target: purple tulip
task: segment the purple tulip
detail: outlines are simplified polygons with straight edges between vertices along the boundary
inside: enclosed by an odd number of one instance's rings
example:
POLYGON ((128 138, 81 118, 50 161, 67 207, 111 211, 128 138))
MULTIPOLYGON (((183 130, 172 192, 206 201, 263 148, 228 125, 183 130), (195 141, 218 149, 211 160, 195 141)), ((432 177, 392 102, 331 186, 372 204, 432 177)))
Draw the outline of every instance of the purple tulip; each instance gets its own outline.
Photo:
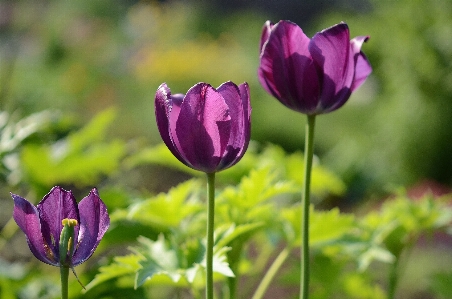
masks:
POLYGON ((361 51, 361 46, 370 37, 360 36, 350 40, 348 25, 344 23, 337 24, 318 33, 311 39, 307 37, 299 26, 289 21, 281 21, 276 24, 267 21, 264 26, 260 43, 260 63, 258 71, 259 80, 265 90, 275 97, 282 103, 289 108, 302 113, 313 115, 331 112, 341 107, 348 99, 353 91, 361 85, 372 71, 371 67, 365 55, 361 51))
POLYGON ((14 219, 21 230, 25 233, 29 247, 36 258, 45 263, 55 266, 62 267, 62 266, 71 267, 77 266, 87 260, 94 252, 109 226, 110 222, 106 207, 100 198, 96 188, 92 189, 87 197, 82 199, 78 205, 71 191, 67 191, 57 186, 53 188, 40 202, 36 207, 25 199, 15 194, 11 194, 15 204, 13 215, 14 219), (72 248, 66 256, 60 258, 60 235, 63 229, 63 222, 68 223, 67 219, 73 226, 73 239, 77 241, 70 245, 72 248))
POLYGON ((176 158, 186 165, 194 169, 208 173, 218 172, 234 165, 241 159, 247 149, 250 137, 250 117, 251 111, 249 89, 246 82, 238 86, 231 82, 226 82, 216 89, 206 83, 198 83, 188 90, 187 94, 172 94, 168 86, 164 83, 160 85, 155 96, 155 110, 157 125, 162 138, 166 145, 176 158))

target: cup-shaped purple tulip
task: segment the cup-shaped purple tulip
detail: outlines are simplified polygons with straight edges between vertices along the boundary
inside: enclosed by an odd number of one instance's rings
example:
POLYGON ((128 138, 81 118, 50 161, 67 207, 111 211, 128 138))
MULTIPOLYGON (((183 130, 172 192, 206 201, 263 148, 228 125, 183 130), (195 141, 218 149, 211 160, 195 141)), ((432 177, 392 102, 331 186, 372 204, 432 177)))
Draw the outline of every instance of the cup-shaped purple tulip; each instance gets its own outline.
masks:
POLYGON ((250 137, 250 117, 251 111, 249 89, 248 84, 244 83, 238 86, 231 82, 225 82, 216 89, 206 83, 199 83, 190 88, 186 94, 171 94, 170 88, 164 83, 160 85, 155 96, 155 110, 157 125, 161 136, 165 144, 176 158, 189 167, 207 173, 214 173, 231 167, 241 159, 247 149, 250 137))
POLYGON ((351 40, 347 24, 340 23, 315 34, 312 39, 308 38, 299 26, 289 21, 281 21, 276 24, 267 21, 264 26, 260 44, 260 64, 258 70, 259 80, 264 89, 289 108, 302 113, 313 115, 331 112, 341 107, 348 99, 353 91, 361 85, 372 71, 370 64, 361 49, 362 45, 370 37, 364 36, 358 36, 351 40))
POLYGON ((55 187, 35 206, 25 199, 15 194, 11 194, 15 204, 14 208, 13 217, 20 229, 25 233, 30 250, 36 258, 45 263, 55 266, 72 268, 86 261, 94 252, 109 226, 110 222, 106 207, 100 198, 96 188, 92 189, 88 195, 80 201, 78 205, 71 191, 67 191, 57 186, 55 187), (60 238, 66 238, 66 228, 70 228, 71 233, 66 243, 61 246, 63 242, 60 238), (60 252, 61 248, 65 248, 64 253, 60 252))

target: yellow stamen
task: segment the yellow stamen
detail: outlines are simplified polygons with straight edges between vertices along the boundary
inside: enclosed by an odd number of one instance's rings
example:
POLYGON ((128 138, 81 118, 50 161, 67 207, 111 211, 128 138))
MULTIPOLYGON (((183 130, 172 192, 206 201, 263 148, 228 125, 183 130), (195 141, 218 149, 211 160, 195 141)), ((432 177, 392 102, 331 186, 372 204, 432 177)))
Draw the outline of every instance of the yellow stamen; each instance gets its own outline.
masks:
POLYGON ((65 226, 69 226, 73 227, 77 225, 78 225, 78 221, 76 219, 72 219, 66 218, 62 220, 62 225, 65 226))

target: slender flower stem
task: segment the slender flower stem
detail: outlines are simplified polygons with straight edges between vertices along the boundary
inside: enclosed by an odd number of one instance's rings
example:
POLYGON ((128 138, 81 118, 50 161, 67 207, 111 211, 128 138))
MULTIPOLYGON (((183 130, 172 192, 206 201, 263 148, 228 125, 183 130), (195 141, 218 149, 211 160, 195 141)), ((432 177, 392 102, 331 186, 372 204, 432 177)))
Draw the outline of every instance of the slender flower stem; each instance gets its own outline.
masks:
POLYGON ((69 271, 69 267, 65 266, 61 266, 60 268, 61 282, 61 298, 64 299, 68 299, 68 283, 69 271))
POLYGON ((262 299, 271 282, 277 273, 280 268, 283 264, 289 255, 291 247, 285 247, 276 258, 266 273, 264 277, 261 281, 252 298, 253 299, 262 299))
POLYGON ((389 277, 388 292, 388 299, 393 299, 395 298, 396 290, 398 282, 398 278, 399 262, 400 256, 396 256, 396 258, 393 264, 391 265, 389 277))
POLYGON ((207 173, 207 203, 208 208, 207 223, 207 237, 206 260, 206 299, 213 299, 213 257, 214 235, 214 225, 215 189, 215 173, 207 173))
POLYGON ((314 134, 315 122, 315 115, 308 115, 307 118, 306 130, 305 147, 304 183, 302 197, 302 216, 301 233, 302 237, 301 254, 301 270, 300 293, 300 298, 305 299, 309 298, 309 273, 310 269, 309 264, 309 222, 310 200, 310 188, 311 174, 313 155, 314 134))

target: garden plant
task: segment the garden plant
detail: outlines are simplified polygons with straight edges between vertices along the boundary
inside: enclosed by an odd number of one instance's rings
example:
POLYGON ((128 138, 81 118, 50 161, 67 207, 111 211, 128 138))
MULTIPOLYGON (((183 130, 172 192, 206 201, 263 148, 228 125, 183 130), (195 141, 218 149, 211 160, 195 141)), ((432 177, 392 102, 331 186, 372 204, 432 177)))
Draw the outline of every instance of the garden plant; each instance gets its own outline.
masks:
MULTIPOLYGON (((330 13, 317 23, 303 24, 282 18, 279 22, 266 21, 266 14, 250 13, 214 19, 196 11, 200 3, 176 1, 125 3, 115 8, 101 1, 73 3, 51 1, 39 9, 53 11, 42 25, 35 28, 48 43, 40 49, 32 34, 16 39, 27 20, 20 17, 27 5, 13 2, 0 3, 0 41, 7 41, 0 51, 0 84, 0 299, 69 298, 237 299, 341 299, 452 298, 452 173, 437 167, 431 152, 405 159, 388 157, 392 153, 426 148, 428 141, 448 150, 452 129, 450 118, 452 88, 450 84, 452 46, 439 37, 450 32, 452 10, 444 10, 442 0, 429 0, 435 15, 408 5, 398 20, 388 16, 402 4, 372 1, 368 20, 349 14, 330 13), (389 23, 407 21, 418 15, 417 29, 409 25, 404 34, 416 36, 425 29, 428 42, 419 41, 417 50, 431 63, 430 67, 407 49, 393 41, 394 52, 384 43, 385 31, 374 25, 385 19, 389 23), (405 123, 423 137, 419 144, 408 138, 409 134, 392 135, 383 129, 405 123), (397 98, 384 100, 401 89, 412 97, 402 103, 412 102, 413 107, 398 107, 397 98), (394 110, 399 111, 399 119, 382 117, 394 110), (432 118, 445 121, 438 127, 432 118), (384 58, 395 56, 390 64, 384 58), (384 81, 391 77, 398 83, 384 81)), ((437 151, 448 168, 451 152, 437 151)))

